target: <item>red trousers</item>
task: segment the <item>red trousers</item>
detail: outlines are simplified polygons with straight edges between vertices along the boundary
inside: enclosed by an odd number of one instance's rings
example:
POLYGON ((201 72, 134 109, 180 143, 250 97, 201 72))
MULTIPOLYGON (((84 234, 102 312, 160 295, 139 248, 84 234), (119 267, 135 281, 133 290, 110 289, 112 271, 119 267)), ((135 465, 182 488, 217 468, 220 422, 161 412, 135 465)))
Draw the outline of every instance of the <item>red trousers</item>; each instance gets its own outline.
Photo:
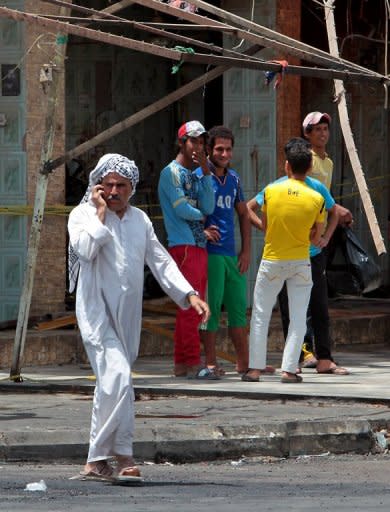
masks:
MULTIPOLYGON (((174 337, 174 360, 175 364, 184 364, 188 366, 195 366, 200 364, 200 343, 199 326, 201 318, 193 308, 186 310, 178 308, 176 316, 176 321, 174 337)), ((184 276, 195 290, 199 292, 201 298, 204 300, 207 282, 207 250, 196 246, 186 245, 179 245, 169 248, 169 251, 184 276)))

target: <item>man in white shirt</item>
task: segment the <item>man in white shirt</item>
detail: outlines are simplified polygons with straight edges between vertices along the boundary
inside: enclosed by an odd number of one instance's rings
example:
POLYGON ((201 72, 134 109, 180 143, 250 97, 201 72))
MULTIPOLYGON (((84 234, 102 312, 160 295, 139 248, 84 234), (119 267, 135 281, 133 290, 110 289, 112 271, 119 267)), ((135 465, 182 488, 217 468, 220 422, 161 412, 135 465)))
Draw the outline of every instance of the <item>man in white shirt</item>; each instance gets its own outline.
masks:
POLYGON ((144 265, 148 265, 164 291, 182 308, 192 307, 207 320, 210 310, 179 271, 175 262, 157 239, 151 221, 143 211, 128 204, 139 178, 138 170, 134 162, 118 154, 107 154, 101 158, 89 178, 89 187, 82 203, 71 212, 68 225, 70 240, 69 262, 70 292, 75 288, 77 278, 76 313, 83 342, 96 377, 96 384, 92 415, 89 452, 86 464, 82 473, 85 477, 126 480, 140 478, 140 471, 134 464, 132 446, 134 427, 134 395, 131 376, 131 368, 138 354, 141 326, 144 265), (116 471, 109 463, 112 458, 116 460, 116 471))

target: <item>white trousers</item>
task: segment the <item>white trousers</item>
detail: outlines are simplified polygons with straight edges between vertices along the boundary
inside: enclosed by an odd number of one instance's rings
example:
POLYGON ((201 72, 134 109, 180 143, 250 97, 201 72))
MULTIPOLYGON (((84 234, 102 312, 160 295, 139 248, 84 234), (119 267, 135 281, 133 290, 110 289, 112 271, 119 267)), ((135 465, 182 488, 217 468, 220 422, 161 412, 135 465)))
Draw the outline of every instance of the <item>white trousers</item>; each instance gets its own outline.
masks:
POLYGON ((286 282, 288 295, 290 322, 282 362, 282 371, 296 374, 297 367, 306 329, 306 316, 312 285, 311 269, 310 260, 292 260, 280 261, 262 260, 258 272, 254 292, 252 312, 250 327, 249 350, 249 367, 255 369, 265 368, 266 362, 268 330, 274 304, 285 281, 286 282))
POLYGON ((132 445, 134 434, 134 393, 132 384, 130 359, 120 340, 111 332, 109 338, 98 344, 85 343, 85 347, 96 378, 96 384, 93 403, 88 462, 103 460, 118 455, 132 456, 132 445))

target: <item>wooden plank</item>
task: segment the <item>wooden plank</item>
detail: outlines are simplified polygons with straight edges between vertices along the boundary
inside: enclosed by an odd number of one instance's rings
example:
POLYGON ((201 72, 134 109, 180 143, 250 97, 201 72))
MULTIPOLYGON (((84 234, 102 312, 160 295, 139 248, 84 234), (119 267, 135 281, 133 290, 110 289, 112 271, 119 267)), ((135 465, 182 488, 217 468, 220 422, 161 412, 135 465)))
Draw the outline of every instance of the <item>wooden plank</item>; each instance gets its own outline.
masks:
POLYGON ((156 305, 146 304, 144 301, 143 306, 143 311, 153 313, 166 314, 174 316, 176 315, 177 306, 174 304, 169 304, 160 306, 156 305))
POLYGON ((63 327, 73 325, 77 325, 77 320, 75 314, 67 316, 61 317, 49 321, 41 322, 37 323, 34 327, 35 330, 44 331, 50 330, 54 330, 63 327))
POLYGON ((309 62, 313 62, 329 68, 363 72, 375 76, 379 79, 384 79, 386 77, 341 58, 336 59, 326 52, 320 50, 289 37, 262 26, 204 2, 196 0, 193 4, 200 6, 206 11, 220 16, 246 29, 244 30, 209 18, 198 14, 187 12, 156 0, 133 0, 135 3, 196 24, 208 24, 214 29, 224 30, 226 28, 236 28, 235 33, 238 38, 243 39, 255 44, 259 44, 270 48, 274 48, 286 55, 292 55, 309 62))
MULTIPOLYGON (((335 89, 335 93, 338 103, 338 109, 341 127, 347 151, 356 180, 369 226, 378 255, 386 253, 386 249, 382 235, 380 231, 378 222, 360 161, 350 125, 344 85, 341 80, 334 80, 335 89)), ((334 0, 324 0, 324 7, 326 24, 330 51, 336 58, 339 54, 334 18, 334 0)))
MULTIPOLYGON (((39 247, 48 182, 48 174, 44 172, 45 164, 51 157, 52 153, 57 122, 56 118, 58 101, 58 95, 60 90, 62 74, 64 70, 64 61, 66 54, 66 46, 61 33, 58 33, 52 59, 53 67, 53 78, 47 93, 47 110, 42 120, 44 124, 44 138, 41 149, 40 166, 37 181, 34 205, 34 212, 31 225, 25 270, 17 321, 10 374, 10 380, 21 383, 23 380, 20 374, 21 364, 26 337, 33 287, 39 247)), ((61 14, 67 15, 68 9, 61 8, 61 14)))
MULTIPOLYGON (((97 135, 61 156, 50 162, 50 168, 54 169, 66 162, 78 156, 103 143, 127 129, 133 126, 154 114, 166 108, 175 102, 193 92, 221 75, 231 67, 226 66, 219 66, 209 71, 181 87, 152 104, 105 130, 97 135)), ((250 55, 260 50, 259 46, 255 45, 248 49, 245 53, 250 55)))
POLYGON ((129 6, 134 4, 133 0, 121 0, 112 5, 105 8, 100 12, 107 13, 113 13, 125 8, 129 6))
MULTIPOLYGON (((239 58, 217 55, 196 53, 191 54, 153 44, 147 42, 115 35, 50 19, 35 15, 25 13, 0 6, 0 15, 18 21, 22 21, 44 27, 49 30, 58 30, 85 38, 121 47, 154 55, 176 61, 195 63, 206 65, 227 65, 240 68, 278 72, 282 70, 281 65, 269 61, 251 60, 247 58, 239 58)), ((390 79, 378 74, 357 72, 348 65, 346 69, 340 69, 337 63, 328 63, 324 64, 337 69, 326 69, 312 68, 292 65, 288 66, 288 73, 295 75, 314 76, 320 78, 341 78, 352 80, 382 82, 390 82, 390 79)), ((253 42, 264 43, 263 39, 256 36, 253 42)), ((254 35, 250 33, 245 39, 252 40, 254 35)), ((165 6, 167 4, 159 4, 165 6)))
POLYGON ((167 324, 173 326, 174 326, 175 322, 174 318, 170 316, 163 316, 160 315, 156 316, 144 316, 143 318, 148 322, 152 324, 160 324, 162 325, 167 324))
MULTIPOLYGON (((148 331, 165 337, 173 341, 174 333, 174 324, 171 317, 159 317, 155 318, 143 318, 142 324, 142 328, 148 331), (161 325, 166 323, 171 324, 172 328, 170 329, 161 325)), ((49 321, 36 323, 35 330, 42 331, 52 330, 72 325, 77 325, 77 320, 75 315, 70 315, 62 317, 49 321)), ((236 362, 236 357, 223 351, 217 350, 216 354, 218 358, 234 363, 236 362)))
POLYGON ((262 34, 266 36, 271 40, 288 45, 296 50, 307 52, 317 58, 329 60, 329 57, 333 65, 340 63, 344 69, 351 69, 350 66, 356 71, 373 74, 373 75, 382 76, 374 71, 342 58, 338 55, 334 55, 330 52, 331 56, 326 52, 268 28, 228 11, 215 6, 202 0, 193 0, 192 4, 214 15, 218 16, 224 20, 239 26, 253 32, 262 34))
POLYGON ((58 21, 4 7, 0 7, 0 16, 12 19, 16 21, 22 21, 26 23, 43 27, 49 31, 60 31, 66 34, 72 34, 81 37, 117 46, 167 58, 176 61, 181 61, 181 53, 175 50, 151 44, 146 42, 112 34, 94 30, 86 27, 81 27, 58 21))
POLYGON ((143 319, 142 324, 142 328, 151 332, 162 335, 172 340, 173 342, 174 331, 154 324, 145 319, 143 319))

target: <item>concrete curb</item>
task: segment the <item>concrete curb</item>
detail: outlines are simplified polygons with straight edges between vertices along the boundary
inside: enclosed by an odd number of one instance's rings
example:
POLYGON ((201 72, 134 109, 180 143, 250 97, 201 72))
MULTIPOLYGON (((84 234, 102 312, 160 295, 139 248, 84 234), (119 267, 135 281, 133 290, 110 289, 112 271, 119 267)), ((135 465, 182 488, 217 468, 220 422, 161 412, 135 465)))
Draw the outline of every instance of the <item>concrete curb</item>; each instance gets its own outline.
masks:
MULTIPOLYGON (((185 395, 191 397, 227 397, 258 400, 309 400, 314 398, 319 399, 345 402, 366 403, 390 404, 390 398, 373 396, 361 397, 351 395, 335 396, 325 392, 317 391, 314 395, 310 393, 302 393, 298 394, 285 392, 249 391, 241 390, 234 391, 225 389, 219 389, 182 387, 178 387, 169 389, 158 386, 154 387, 134 384, 134 391, 137 398, 141 395, 146 395, 162 397, 170 397, 180 395, 185 395)), ((46 383, 28 382, 16 383, 10 382, 0 382, 0 392, 9 393, 73 393, 87 395, 94 395, 95 384, 86 383, 62 383, 44 382, 46 383)))
MULTIPOLYGON (((320 419, 310 419, 312 415, 301 417, 294 409, 291 417, 294 421, 269 416, 261 421, 261 416, 245 419, 246 424, 230 422, 228 417, 214 417, 221 423, 185 424, 176 423, 157 425, 153 422, 147 425, 137 426, 134 452, 136 460, 186 462, 221 459, 234 459, 247 456, 294 457, 301 455, 316 455, 324 453, 367 453, 377 450, 375 432, 385 427, 389 430, 390 416, 386 409, 381 417, 366 415, 364 406, 359 412, 343 410, 336 418, 333 413, 320 419)), ((30 429, 30 423, 18 423, 15 429, 0 431, 0 459, 8 461, 38 461, 71 460, 83 463, 88 452, 89 428, 86 423, 80 428, 65 428, 63 423, 57 423, 55 428, 45 427, 44 423, 41 431, 30 429)), ((165 397, 179 396, 192 397, 227 397, 266 401, 300 401, 316 399, 356 403, 389 404, 390 398, 359 398, 355 396, 331 397, 318 388, 316 395, 273 392, 249 392, 244 389, 212 389, 200 386, 192 389, 184 384, 174 389, 160 385, 154 387, 141 384, 134 385, 136 396, 165 397)), ((4 393, 23 393, 27 395, 72 393, 83 395, 93 395, 95 384, 76 379, 71 381, 28 382, 17 383, 4 381, 0 382, 0 391, 4 393)))
MULTIPOLYGON (((260 425, 204 427, 191 429, 160 428, 142 430, 141 438, 134 442, 134 455, 137 460, 155 461, 190 462, 209 460, 239 458, 243 456, 268 456, 282 458, 293 457, 301 455, 316 455, 327 452, 334 453, 367 453, 375 449, 375 440, 374 431, 377 426, 375 421, 347 419, 340 421, 291 421, 283 424, 273 423, 260 425)), ((42 439, 42 432, 17 431, 0 434, 0 459, 8 461, 44 461, 63 460, 84 461, 88 450, 88 431, 57 430, 45 432, 42 439)))

